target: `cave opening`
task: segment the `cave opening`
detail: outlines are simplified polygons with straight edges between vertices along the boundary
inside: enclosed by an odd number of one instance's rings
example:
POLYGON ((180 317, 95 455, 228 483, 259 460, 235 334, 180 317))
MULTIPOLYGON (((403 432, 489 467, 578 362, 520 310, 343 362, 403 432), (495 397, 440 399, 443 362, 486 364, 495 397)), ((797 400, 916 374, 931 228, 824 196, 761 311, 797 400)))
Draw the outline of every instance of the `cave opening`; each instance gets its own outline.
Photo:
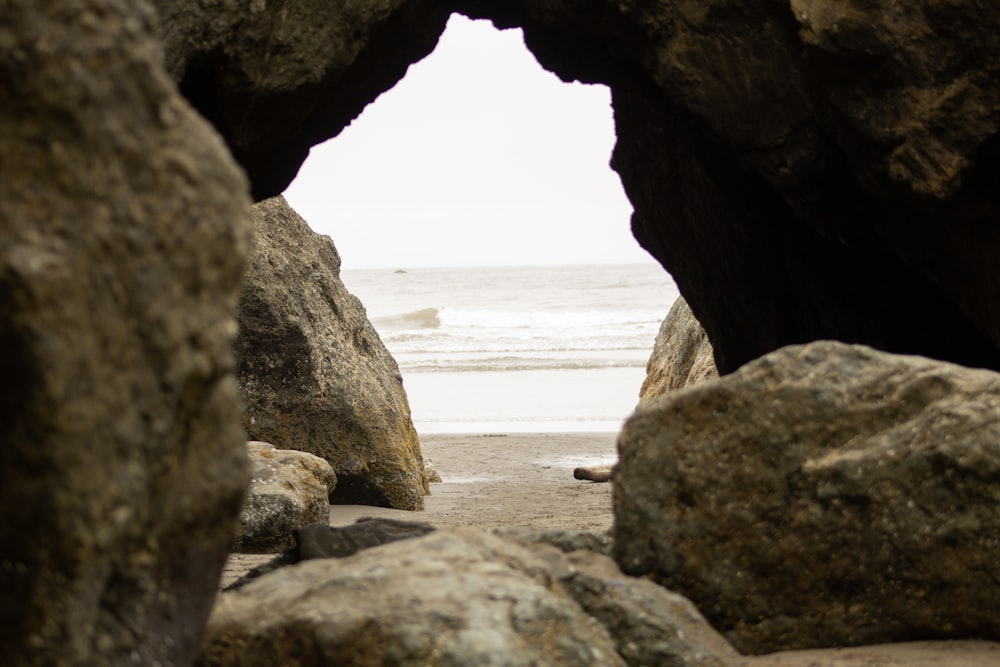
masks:
POLYGON ((410 68, 401 81, 370 104, 339 136, 315 147, 284 194, 291 206, 319 233, 330 235, 341 254, 343 283, 365 304, 368 315, 401 368, 418 432, 485 432, 546 430, 615 431, 634 407, 659 324, 678 294, 671 278, 635 241, 628 226, 632 210, 617 174, 608 166, 616 137, 608 87, 564 82, 542 68, 525 46, 520 29, 497 30, 490 22, 453 14, 434 52, 410 68))

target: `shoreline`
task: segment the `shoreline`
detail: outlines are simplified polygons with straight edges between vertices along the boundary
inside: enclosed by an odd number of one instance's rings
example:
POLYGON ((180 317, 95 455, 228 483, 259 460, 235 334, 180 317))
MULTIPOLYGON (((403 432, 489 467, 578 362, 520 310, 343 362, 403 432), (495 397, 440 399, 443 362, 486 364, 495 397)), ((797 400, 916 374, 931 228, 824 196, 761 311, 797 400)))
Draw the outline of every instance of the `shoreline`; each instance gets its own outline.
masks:
POLYGON ((431 484, 431 495, 425 497, 425 510, 410 511, 352 505, 334 505, 331 509, 331 525, 344 526, 366 516, 388 517, 428 523, 437 527, 462 526, 486 527, 529 526, 598 532, 610 531, 612 520, 611 485, 574 480, 573 469, 578 466, 614 463, 617 459, 617 432, 559 433, 428 434, 420 436, 424 461, 438 472, 443 482, 431 484))

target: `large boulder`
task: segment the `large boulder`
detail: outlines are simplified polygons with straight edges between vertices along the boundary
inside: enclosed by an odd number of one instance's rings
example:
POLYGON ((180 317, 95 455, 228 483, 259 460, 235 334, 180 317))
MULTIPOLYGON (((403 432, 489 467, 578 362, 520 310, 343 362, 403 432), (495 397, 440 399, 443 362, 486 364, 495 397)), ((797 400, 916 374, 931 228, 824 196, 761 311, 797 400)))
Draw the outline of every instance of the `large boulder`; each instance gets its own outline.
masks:
POLYGON ((201 666, 233 665, 416 664, 428 667, 458 665, 471 667, 660 665, 668 667, 721 665, 736 652, 706 624, 690 603, 648 581, 625 577, 608 557, 578 551, 567 555, 547 544, 518 544, 474 529, 452 529, 365 550, 347 558, 310 560, 274 571, 220 596, 207 630, 201 666))
POLYGON ((184 102, 161 67, 161 50, 152 33, 151 12, 143 3, 102 0, 12 1, 0 8, 0 446, 0 665, 187 665, 192 661, 238 525, 236 518, 249 476, 232 351, 235 306, 250 237, 248 185, 220 139, 184 102))
POLYGON ((712 347, 702 326, 694 316, 683 297, 679 297, 662 323, 646 368, 646 376, 640 390, 640 404, 669 392, 717 378, 719 374, 715 366, 712 347))
POLYGON ((430 52, 451 10, 524 29, 525 42, 542 64, 565 79, 609 84, 618 139, 612 162, 634 207, 633 234, 672 274, 713 343, 717 365, 723 373, 787 344, 836 339, 1000 370, 1000 307, 994 296, 1000 288, 1000 235, 992 232, 1000 210, 998 127, 1000 123, 1000 40, 1000 5, 969 0, 914 3, 888 11, 886 3, 833 0, 715 0, 703 2, 592 1, 585 10, 571 0, 400 0, 343 4, 312 0, 287 4, 252 0, 206 3, 154 0, 160 11, 169 67, 185 94, 218 128, 250 175, 258 199, 277 194, 291 181, 311 145, 338 134, 364 107, 403 76, 407 66, 430 52))
POLYGON ((265 441, 283 449, 294 449, 318 455, 331 463, 338 480, 330 500, 334 502, 377 505, 410 510, 422 509, 427 486, 418 437, 414 429, 399 369, 369 322, 361 303, 346 290, 339 278, 340 260, 331 238, 314 233, 280 196, 254 205, 255 238, 251 264, 246 274, 238 312, 239 330, 235 346, 239 381, 245 403, 244 424, 250 439, 265 441))
POLYGON ((255 441, 246 443, 252 471, 251 481, 240 515, 240 536, 234 550, 243 553, 272 553, 286 550, 294 544, 293 530, 309 524, 329 522, 330 509, 329 496, 336 485, 336 476, 326 459, 295 450, 281 450, 268 443, 255 441))
POLYGON ((624 571, 635 575, 648 573, 658 582, 690 598, 741 652, 941 638, 1000 638, 998 563, 1000 559, 1000 375, 915 357, 889 355, 861 346, 821 342, 781 349, 717 381, 676 392, 639 407, 619 438, 620 462, 614 482, 614 554, 624 571))

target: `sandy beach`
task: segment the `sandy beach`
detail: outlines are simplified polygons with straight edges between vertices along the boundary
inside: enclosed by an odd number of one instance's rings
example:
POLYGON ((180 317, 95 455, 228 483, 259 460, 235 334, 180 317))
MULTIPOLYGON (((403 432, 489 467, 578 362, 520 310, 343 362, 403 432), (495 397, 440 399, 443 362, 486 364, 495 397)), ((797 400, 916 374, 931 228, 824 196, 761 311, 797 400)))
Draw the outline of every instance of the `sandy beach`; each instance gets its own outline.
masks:
MULTIPOLYGON (((426 498, 426 509, 420 513, 364 506, 334 506, 331 511, 331 525, 347 525, 362 517, 375 516, 425 522, 438 527, 463 526, 501 527, 506 526, 529 526, 605 532, 612 526, 611 484, 575 480, 573 474, 574 467, 612 463, 617 459, 615 433, 541 433, 537 434, 429 435, 420 437, 425 460, 441 474, 442 482, 431 485, 432 495, 426 498)), ((1000 667, 1000 644, 969 641, 951 641, 789 652, 747 659, 743 667, 1000 667)), ((229 584, 252 567, 272 559, 273 555, 233 555, 224 571, 222 585, 229 584)))

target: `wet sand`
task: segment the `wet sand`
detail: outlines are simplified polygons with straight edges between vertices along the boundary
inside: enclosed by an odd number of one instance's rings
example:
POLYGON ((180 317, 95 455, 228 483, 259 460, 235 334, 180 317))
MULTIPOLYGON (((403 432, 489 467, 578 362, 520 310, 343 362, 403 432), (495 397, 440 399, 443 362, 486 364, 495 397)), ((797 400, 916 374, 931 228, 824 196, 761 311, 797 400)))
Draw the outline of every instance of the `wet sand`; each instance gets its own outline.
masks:
MULTIPOLYGON (((331 525, 349 525, 359 518, 373 516, 425 522, 438 527, 461 526, 501 527, 506 526, 529 526, 605 532, 612 526, 611 484, 576 480, 573 476, 575 466, 610 464, 617 459, 614 433, 543 433, 498 435, 428 435, 420 437, 425 460, 439 472, 443 482, 432 484, 424 512, 412 512, 364 506, 334 506, 331 511, 331 525)), ((985 642, 917 642, 882 646, 786 652, 746 659, 737 667, 1000 667, 1000 644, 985 642)), ((271 559, 274 555, 233 555, 223 574, 223 586, 255 566, 271 559)))

